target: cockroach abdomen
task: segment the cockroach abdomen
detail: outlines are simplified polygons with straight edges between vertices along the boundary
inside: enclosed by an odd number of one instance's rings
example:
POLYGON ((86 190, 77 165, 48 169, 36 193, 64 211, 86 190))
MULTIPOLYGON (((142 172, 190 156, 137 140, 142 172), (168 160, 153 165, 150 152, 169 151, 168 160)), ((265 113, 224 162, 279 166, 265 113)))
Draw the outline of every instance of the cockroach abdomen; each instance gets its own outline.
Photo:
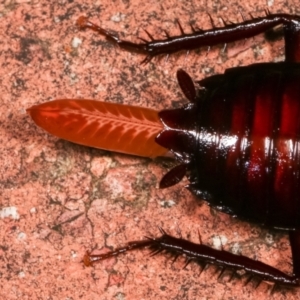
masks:
MULTIPOLYGON (((206 200, 212 205, 223 211, 247 220, 277 228, 290 229, 300 228, 300 142, 298 133, 300 129, 300 65, 284 63, 263 63, 246 67, 229 69, 224 74, 205 79, 199 82, 204 91, 194 104, 189 115, 188 125, 179 126, 185 118, 181 116, 178 110, 161 114, 160 117, 165 124, 175 124, 176 129, 165 129, 157 139, 159 144, 171 150, 180 162, 184 161, 187 165, 188 178, 191 182, 190 189, 196 194, 206 200)), ((186 111, 182 110, 184 116, 186 111)))
POLYGON ((292 68, 282 64, 263 64, 224 73, 224 84, 208 91, 207 96, 202 105, 203 121, 199 126, 200 137, 198 151, 195 161, 199 189, 208 191, 213 195, 212 204, 222 209, 229 210, 239 217, 265 225, 289 229, 300 226, 298 216, 299 208, 299 184, 292 180, 291 173, 299 173, 299 159, 298 146, 299 140, 295 133, 299 118, 299 88, 291 83, 300 79, 299 67, 296 65, 292 68), (285 122, 293 116, 293 120, 289 129, 286 130, 285 122), (291 105, 295 106, 291 110, 291 105))

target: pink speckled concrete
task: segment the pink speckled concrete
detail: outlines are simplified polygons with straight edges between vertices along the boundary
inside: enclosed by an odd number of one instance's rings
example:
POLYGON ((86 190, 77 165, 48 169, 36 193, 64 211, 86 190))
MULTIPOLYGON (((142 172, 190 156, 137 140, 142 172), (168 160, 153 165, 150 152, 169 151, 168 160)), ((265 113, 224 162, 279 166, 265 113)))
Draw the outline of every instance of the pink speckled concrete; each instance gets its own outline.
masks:
POLYGON ((266 7, 273 12, 300 13, 299 1, 293 0, 278 1, 250 0, 246 4, 235 0, 203 1, 147 0, 59 1, 37 0, 33 1, 1 1, 0 6, 1 33, 0 50, 1 69, 0 116, 0 258, 0 299, 212 299, 300 299, 299 290, 277 292, 271 296, 268 284, 261 284, 257 289, 236 279, 229 282, 230 273, 217 280, 214 266, 200 274, 200 268, 192 263, 184 270, 182 258, 173 264, 164 256, 149 257, 146 250, 107 260, 91 268, 84 267, 81 260, 86 250, 105 251, 147 235, 158 235, 157 225, 175 235, 179 229, 190 240, 197 241, 199 229, 203 242, 211 245, 221 239, 224 249, 238 249, 244 254, 291 272, 291 255, 287 236, 238 221, 198 204, 182 183, 167 190, 157 190, 157 182, 170 166, 169 162, 154 161, 110 153, 79 146, 51 137, 35 126, 25 112, 26 107, 57 98, 86 98, 125 103, 161 109, 178 105, 183 98, 175 79, 175 71, 182 67, 195 78, 200 79, 229 67, 257 62, 283 59, 283 41, 267 43, 262 36, 228 46, 227 53, 216 47, 205 56, 205 50, 191 53, 188 57, 178 54, 171 56, 168 62, 156 59, 144 67, 140 65, 142 56, 121 51, 93 32, 79 32, 74 23, 79 16, 85 15, 106 28, 121 32, 120 36, 136 41, 138 36, 144 37, 143 27, 158 37, 164 28, 172 34, 180 32, 174 22, 177 17, 187 31, 189 21, 195 21, 198 26, 207 28, 211 27, 206 11, 212 14, 217 25, 221 24, 219 16, 232 21, 241 21, 240 11, 260 17, 266 7))

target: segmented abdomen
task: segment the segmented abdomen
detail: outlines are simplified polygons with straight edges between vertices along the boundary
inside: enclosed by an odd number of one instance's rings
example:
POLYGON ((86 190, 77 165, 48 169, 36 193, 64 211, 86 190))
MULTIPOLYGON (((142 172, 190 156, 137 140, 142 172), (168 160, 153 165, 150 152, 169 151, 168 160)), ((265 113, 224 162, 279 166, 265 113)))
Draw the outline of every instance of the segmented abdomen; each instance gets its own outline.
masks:
POLYGON ((198 82, 206 90, 197 103, 198 120, 196 153, 192 157, 189 164, 191 188, 195 193, 204 198, 214 206, 239 217, 269 226, 281 228, 300 228, 300 64, 272 63, 270 64, 258 64, 246 67, 227 70, 224 75, 216 75, 198 82))

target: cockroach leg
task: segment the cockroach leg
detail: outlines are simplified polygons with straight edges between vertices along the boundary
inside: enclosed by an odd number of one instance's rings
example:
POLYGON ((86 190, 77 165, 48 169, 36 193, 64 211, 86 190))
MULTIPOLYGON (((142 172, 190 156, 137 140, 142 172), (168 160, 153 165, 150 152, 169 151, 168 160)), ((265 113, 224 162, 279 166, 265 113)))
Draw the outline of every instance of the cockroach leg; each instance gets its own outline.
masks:
MULTIPOLYGON (((147 34, 150 39, 150 42, 145 41, 142 43, 135 43, 120 39, 115 35, 95 24, 89 21, 86 17, 82 16, 76 21, 80 29, 91 29, 106 37, 109 40, 118 45, 122 48, 129 51, 141 53, 146 55, 146 58, 141 62, 146 64, 155 56, 163 54, 169 54, 180 51, 186 51, 195 49, 206 46, 210 47, 214 45, 225 44, 239 40, 249 38, 264 32, 278 25, 284 25, 286 31, 290 31, 290 35, 294 38, 299 34, 294 30, 299 24, 299 16, 295 15, 281 14, 267 14, 266 16, 258 18, 251 17, 251 19, 237 24, 227 24, 223 27, 216 27, 211 17, 208 13, 213 28, 209 30, 195 30, 192 26, 192 33, 184 33, 182 26, 178 23, 181 34, 178 36, 171 36, 167 35, 165 39, 155 39, 146 31, 147 34)), ((291 60, 295 61, 295 48, 298 44, 292 45, 285 44, 287 47, 291 47, 290 51, 287 51, 287 61, 291 60)))
POLYGON ((102 254, 90 254, 90 252, 86 252, 86 253, 83 259, 83 262, 85 266, 91 266, 96 263, 109 258, 116 257, 123 253, 134 250, 151 246, 152 244, 153 243, 151 239, 144 239, 146 240, 139 241, 135 241, 129 242, 126 246, 117 248, 113 251, 102 254))
POLYGON ((250 275, 250 281, 253 276, 258 278, 259 285, 261 281, 271 281, 280 285, 293 286, 299 285, 299 279, 294 275, 290 276, 268 265, 241 255, 237 255, 223 250, 218 250, 202 244, 197 244, 181 238, 174 237, 166 233, 163 229, 159 228, 161 232, 161 236, 157 238, 151 238, 147 236, 145 240, 130 242, 125 246, 118 248, 110 252, 98 255, 94 255, 87 253, 84 258, 84 263, 86 266, 90 266, 102 260, 120 255, 132 250, 135 250, 148 247, 151 251, 151 257, 162 252, 173 254, 175 261, 180 255, 185 257, 186 261, 185 268, 192 260, 200 264, 212 264, 222 269, 222 274, 226 269, 230 269, 234 273, 241 270, 250 275))
MULTIPOLYGON (((119 47, 129 51, 132 52, 144 53, 147 54, 147 52, 146 45, 150 42, 138 43, 134 43, 127 41, 122 40, 120 39, 115 35, 106 30, 99 26, 89 21, 86 17, 82 16, 77 19, 77 24, 80 29, 90 29, 97 32, 102 35, 106 37, 106 38, 114 43, 116 43, 119 47)), ((150 33, 148 33, 145 29, 145 31, 151 40, 153 39, 150 33)), ((152 59, 148 57, 147 62, 150 60, 152 59)))

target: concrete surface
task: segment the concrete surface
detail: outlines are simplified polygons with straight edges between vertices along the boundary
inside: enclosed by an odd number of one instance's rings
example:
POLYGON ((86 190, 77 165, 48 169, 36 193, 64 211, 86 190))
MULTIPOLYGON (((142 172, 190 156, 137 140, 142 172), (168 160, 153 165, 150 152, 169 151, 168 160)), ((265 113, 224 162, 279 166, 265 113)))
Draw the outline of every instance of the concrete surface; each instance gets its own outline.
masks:
POLYGON ((263 283, 256 290, 253 282, 244 287, 245 279, 231 279, 228 273, 219 279, 215 267, 210 267, 201 274, 201 268, 192 262, 185 270, 183 258, 172 264, 163 254, 150 258, 146 250, 108 260, 89 268, 83 267, 82 258, 86 250, 105 251, 148 235, 159 235, 158 225, 176 236, 179 227, 184 237, 196 242, 199 230, 204 243, 220 247, 220 239, 224 248, 265 262, 288 272, 292 270, 289 243, 286 235, 241 222, 219 213, 198 202, 184 187, 185 182, 166 190, 157 189, 158 180, 172 166, 169 162, 135 158, 77 146, 50 136, 35 126, 24 110, 35 104, 59 98, 86 98, 131 104, 160 109, 167 107, 175 107, 185 102, 175 80, 175 71, 182 67, 197 80, 230 67, 257 62, 283 59, 283 40, 269 43, 261 36, 231 45, 222 53, 222 46, 213 48, 206 56, 206 49, 171 56, 167 63, 163 58, 154 60, 146 66, 141 66, 142 56, 122 51, 91 31, 79 31, 75 24, 77 17, 85 15, 106 28, 120 32, 120 37, 137 41, 137 36, 146 37, 143 27, 157 37, 161 36, 163 28, 176 35, 179 31, 174 20, 178 19, 188 32, 190 20, 203 29, 211 27, 206 11, 212 15, 217 25, 221 26, 220 16, 229 21, 241 21, 240 10, 248 19, 250 11, 254 16, 262 16, 266 7, 272 12, 300 13, 299 1, 293 0, 249 0, 247 5, 235 0, 160 1, 150 0, 145 2, 140 0, 92 1, 3 0, 0 4, 0 59, 1 63, 0 122, 0 299, 161 299, 300 299, 299 290, 279 291, 270 296, 270 285, 263 283))

